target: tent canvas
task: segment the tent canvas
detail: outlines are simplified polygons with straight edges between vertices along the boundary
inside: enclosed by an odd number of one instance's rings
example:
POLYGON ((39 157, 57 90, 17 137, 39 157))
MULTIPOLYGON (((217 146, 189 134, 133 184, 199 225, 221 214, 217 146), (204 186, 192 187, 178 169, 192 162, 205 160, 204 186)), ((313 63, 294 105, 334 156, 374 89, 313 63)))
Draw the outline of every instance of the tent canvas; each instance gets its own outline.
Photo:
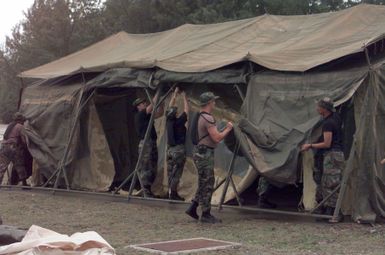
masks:
MULTIPOLYGON (((80 188, 105 188, 114 178, 111 169, 117 169, 114 154, 109 136, 98 104, 103 101, 112 103, 111 108, 120 107, 117 113, 133 98, 127 94, 134 95, 143 88, 156 88, 162 85, 170 86, 172 82, 178 82, 188 90, 193 100, 202 91, 208 89, 224 94, 223 98, 228 107, 220 107, 215 116, 234 120, 238 124, 235 133, 241 144, 242 156, 237 157, 234 176, 237 189, 243 192, 260 174, 275 182, 293 184, 298 180, 298 170, 302 167, 298 148, 301 143, 314 137, 319 119, 314 109, 314 101, 324 96, 329 96, 336 100, 336 104, 346 108, 345 119, 356 125, 350 138, 352 142, 348 162, 349 179, 343 209, 356 219, 373 220, 374 216, 384 216, 383 168, 377 163, 385 150, 379 146, 384 143, 384 134, 378 133, 384 120, 384 110, 382 104, 384 97, 384 66, 382 60, 375 65, 370 65, 362 52, 374 45, 374 54, 383 56, 384 48, 377 51, 376 44, 383 45, 385 8, 381 6, 361 5, 350 9, 334 13, 290 17, 267 15, 253 19, 200 26, 187 25, 176 29, 156 34, 138 35, 118 34, 85 49, 58 60, 22 73, 21 77, 52 79, 28 88, 24 90, 21 109, 36 124, 30 123, 29 147, 36 160, 44 159, 46 171, 51 172, 60 164, 72 167, 71 187, 80 188), (64 76, 75 77, 88 72, 97 72, 97 77, 80 82, 72 81, 54 84, 52 78, 64 76), (246 100, 242 103, 232 104, 236 91, 230 89, 232 84, 247 84, 246 100), (76 134, 70 145, 66 143, 70 133, 76 134), (333 65, 345 56, 346 62, 339 66, 333 65), (71 154, 62 161, 67 146, 71 154), (372 141, 376 146, 370 148, 366 141, 372 141), (108 95, 107 91, 116 91, 115 95, 108 95), (345 64, 356 60, 357 65, 345 64), (107 176, 101 179, 93 175, 107 176), (195 42, 193 47, 186 42, 195 42), (317 66, 332 61, 329 65, 317 66), (56 122, 63 119, 61 126, 56 122), (36 96, 35 104, 30 102, 36 96), (364 192, 365 187, 372 188, 364 192)), ((222 143, 216 156, 219 166, 216 170, 217 181, 225 177, 227 169, 232 152, 222 143)), ((181 184, 183 194, 193 194, 195 170, 189 160, 181 184)), ((158 178, 155 184, 159 193, 165 192, 165 178, 158 178)), ((164 119, 156 122, 159 132, 164 124, 164 119)), ((164 141, 159 137, 158 145, 164 149, 164 141)), ((218 201, 220 189, 214 196, 213 203, 218 201)), ((229 192, 226 200, 233 198, 235 193, 229 192)), ((107 116, 114 112, 104 108, 107 116)), ((164 176, 164 169, 160 168, 160 176, 164 176)), ((133 159, 124 166, 132 165, 133 159)), ((309 170, 309 165, 304 164, 304 168, 309 170)))

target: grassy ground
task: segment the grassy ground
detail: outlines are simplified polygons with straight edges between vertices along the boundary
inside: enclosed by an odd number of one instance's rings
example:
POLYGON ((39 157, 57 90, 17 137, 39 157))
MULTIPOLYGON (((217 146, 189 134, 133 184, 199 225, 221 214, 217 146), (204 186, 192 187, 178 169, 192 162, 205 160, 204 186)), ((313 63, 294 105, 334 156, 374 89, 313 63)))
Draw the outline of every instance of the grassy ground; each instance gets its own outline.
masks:
POLYGON ((98 200, 84 197, 52 195, 51 193, 39 193, 28 191, 11 191, 0 189, 0 211, 4 224, 28 228, 33 224, 38 225, 65 234, 94 230, 103 236, 116 250, 118 254, 147 254, 143 252, 124 247, 133 244, 199 237, 204 237, 242 243, 241 248, 230 250, 202 253, 200 254, 385 254, 385 226, 381 225, 371 226, 352 223, 342 223, 335 225, 324 223, 319 223, 312 219, 268 215, 264 214, 244 213, 228 209, 220 213, 214 210, 215 214, 223 220, 223 224, 209 225, 197 223, 189 219, 183 212, 186 205, 174 205, 166 203, 142 202, 112 202, 102 198, 98 200))

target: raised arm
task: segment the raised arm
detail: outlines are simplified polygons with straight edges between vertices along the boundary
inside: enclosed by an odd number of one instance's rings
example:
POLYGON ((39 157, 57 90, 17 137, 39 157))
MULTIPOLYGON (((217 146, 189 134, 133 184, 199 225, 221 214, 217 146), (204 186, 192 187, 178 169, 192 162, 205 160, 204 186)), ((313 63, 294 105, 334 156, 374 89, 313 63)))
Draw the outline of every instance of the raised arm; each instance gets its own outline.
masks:
POLYGON ((171 107, 175 106, 176 97, 179 92, 179 88, 177 87, 176 87, 172 95, 169 105, 169 107, 171 107))
POLYGON ((183 90, 182 95, 184 103, 184 111, 187 115, 189 111, 189 106, 187 97, 185 92, 183 90))

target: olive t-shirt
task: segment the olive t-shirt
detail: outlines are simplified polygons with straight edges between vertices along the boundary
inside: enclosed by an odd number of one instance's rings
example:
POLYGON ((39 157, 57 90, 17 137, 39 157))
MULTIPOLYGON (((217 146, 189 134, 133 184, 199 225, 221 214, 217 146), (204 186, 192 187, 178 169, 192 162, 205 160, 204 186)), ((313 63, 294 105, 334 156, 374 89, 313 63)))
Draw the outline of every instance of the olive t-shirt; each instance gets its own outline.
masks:
POLYGON ((208 113, 202 112, 198 120, 198 134, 199 140, 200 140, 198 144, 200 145, 202 144, 212 148, 216 148, 217 144, 214 140, 212 140, 208 132, 208 129, 212 127, 216 127, 215 119, 214 119, 212 115, 208 113))

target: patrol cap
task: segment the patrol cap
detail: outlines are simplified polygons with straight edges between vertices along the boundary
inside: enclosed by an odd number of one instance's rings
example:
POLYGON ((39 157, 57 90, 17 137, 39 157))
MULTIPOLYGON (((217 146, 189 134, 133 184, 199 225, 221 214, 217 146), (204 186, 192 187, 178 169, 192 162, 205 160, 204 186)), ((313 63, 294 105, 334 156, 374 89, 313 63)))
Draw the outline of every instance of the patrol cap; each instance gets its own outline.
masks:
POLYGON ((145 102, 146 100, 145 99, 140 97, 141 98, 137 98, 136 100, 133 100, 135 101, 131 104, 135 107, 139 105, 139 104, 145 102))
POLYGON ((318 106, 327 110, 331 112, 335 112, 334 103, 332 99, 328 97, 326 97, 322 99, 317 102, 317 104, 318 106))
POLYGON ((215 96, 212 92, 206 92, 202 93, 199 97, 199 104, 200 106, 204 106, 211 102, 211 101, 215 100, 219 98, 219 96, 215 96))
POLYGON ((25 121, 26 119, 22 113, 18 112, 16 112, 13 116, 13 120, 16 121, 25 121))

